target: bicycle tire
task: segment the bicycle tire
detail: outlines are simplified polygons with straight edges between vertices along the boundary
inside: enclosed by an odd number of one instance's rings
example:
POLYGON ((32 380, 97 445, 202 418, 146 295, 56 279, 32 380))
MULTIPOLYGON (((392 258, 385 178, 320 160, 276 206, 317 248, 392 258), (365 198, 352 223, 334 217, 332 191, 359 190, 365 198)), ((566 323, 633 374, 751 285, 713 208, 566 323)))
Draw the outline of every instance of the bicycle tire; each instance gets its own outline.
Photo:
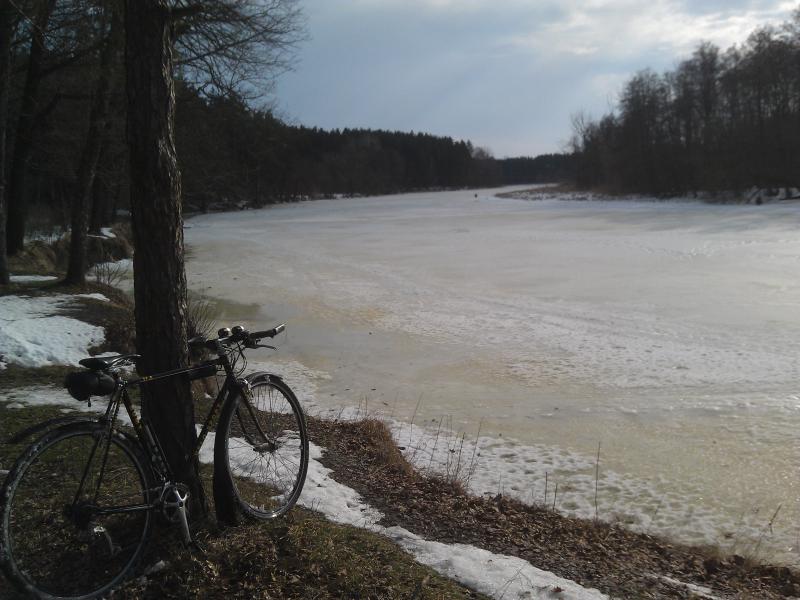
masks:
POLYGON ((102 596, 122 582, 135 568, 148 541, 152 519, 151 510, 97 516, 85 505, 104 506, 121 506, 147 503, 150 486, 149 469, 137 444, 121 433, 113 432, 109 444, 105 426, 94 421, 64 425, 48 432, 26 449, 17 461, 0 489, 0 568, 19 589, 35 597, 46 599, 88 600, 102 596))
POLYGON ((234 502, 245 516, 266 520, 280 517, 293 507, 300 496, 308 469, 309 443, 305 418, 298 400, 289 387, 277 377, 265 373, 249 377, 252 394, 251 412, 240 394, 232 394, 226 402, 219 420, 215 442, 215 476, 222 476, 234 502))

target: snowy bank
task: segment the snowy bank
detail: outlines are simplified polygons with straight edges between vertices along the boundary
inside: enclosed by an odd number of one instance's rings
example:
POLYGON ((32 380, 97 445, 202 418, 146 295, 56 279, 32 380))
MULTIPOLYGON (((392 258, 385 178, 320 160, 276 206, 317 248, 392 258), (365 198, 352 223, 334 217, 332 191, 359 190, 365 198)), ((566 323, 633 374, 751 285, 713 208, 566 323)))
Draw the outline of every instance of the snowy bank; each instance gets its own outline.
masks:
MULTIPOLYGON (((35 367, 77 364, 79 360, 87 357, 89 349, 102 343, 105 338, 104 329, 58 313, 73 307, 76 302, 76 297, 63 295, 33 297, 12 295, 0 297, 0 369, 4 369, 9 363, 25 367, 35 367)), ((84 295, 96 300, 108 300, 99 294, 84 295)))
MULTIPOLYGON (((564 600, 600 600, 608 597, 597 590, 585 588, 576 583, 535 567, 523 559, 493 553, 474 546, 462 544, 447 544, 426 540, 401 527, 385 527, 378 525, 383 514, 364 502, 354 490, 334 480, 331 476, 332 471, 318 462, 325 450, 312 443, 307 478, 298 504, 322 513, 333 522, 360 527, 388 537, 415 557, 417 561, 458 582, 496 599, 531 598, 550 598, 555 596, 564 600)), ((87 410, 86 405, 73 400, 60 388, 37 387, 0 391, 0 402, 8 402, 10 407, 21 409, 31 406, 63 406, 67 408, 87 410)), ((214 433, 208 435, 200 453, 201 462, 213 463, 214 433)), ((104 403, 98 402, 93 405, 94 412, 102 410, 104 403)))

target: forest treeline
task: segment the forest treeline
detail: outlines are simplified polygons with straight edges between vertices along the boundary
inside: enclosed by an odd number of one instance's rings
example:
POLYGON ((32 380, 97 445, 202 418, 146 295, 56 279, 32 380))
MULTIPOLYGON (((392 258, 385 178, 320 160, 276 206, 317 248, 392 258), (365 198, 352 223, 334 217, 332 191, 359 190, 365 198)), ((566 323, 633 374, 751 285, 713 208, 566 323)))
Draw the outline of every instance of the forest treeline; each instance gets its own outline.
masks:
MULTIPOLYGON (((326 130, 289 124, 276 117, 271 110, 257 108, 265 98, 252 97, 255 89, 269 89, 270 81, 291 66, 291 54, 304 35, 298 0, 170 0, 174 34, 175 140, 185 210, 201 210, 288 201, 295 199, 540 182, 567 177, 570 158, 556 154, 534 158, 494 159, 489 151, 461 140, 427 134, 361 129, 326 130)), ((0 202, 0 230, 7 232, 5 247, 11 255, 20 251, 31 231, 52 229, 53 224, 79 232, 96 232, 129 205, 129 149, 126 143, 126 71, 122 0, 0 0, 0 141, 0 202)), ((77 260, 74 269, 76 279, 84 260, 77 260)), ((79 239, 75 250, 80 250, 86 241, 79 239)))
MULTIPOLYGON (((184 208, 189 211, 263 205, 309 198, 330 198, 339 195, 376 195, 418 190, 475 187, 562 180, 570 176, 570 156, 558 154, 495 160, 487 150, 465 141, 422 133, 347 128, 330 130, 286 124, 267 110, 252 109, 242 97, 229 90, 222 94, 204 93, 188 81, 176 80, 176 150, 182 177, 184 208)), ((29 216, 35 228, 37 219, 54 219, 61 224, 69 223, 70 206, 78 183, 76 174, 87 129, 86 118, 91 100, 89 95, 63 91, 51 91, 53 100, 58 93, 70 95, 47 116, 33 142, 32 157, 26 168, 24 202, 30 206, 29 216)), ((127 155, 123 90, 116 91, 111 98, 114 108, 103 135, 104 141, 93 189, 90 229, 94 231, 109 223, 116 211, 128 207, 127 155)))
POLYGON ((661 74, 646 70, 636 73, 624 86, 615 110, 596 121, 581 114, 573 117, 573 145, 577 183, 583 186, 614 192, 637 192, 663 195, 778 187, 800 187, 800 13, 799 9, 791 20, 780 26, 766 26, 755 30, 745 42, 724 51, 709 43, 701 43, 689 58, 679 63, 675 69, 661 74))
POLYGON ((570 156, 558 154, 516 158, 496 159, 484 148, 472 146, 471 142, 422 133, 347 128, 330 130, 285 124, 267 111, 252 109, 240 99, 233 97, 203 97, 192 87, 181 84, 178 96, 176 130, 179 161, 184 178, 184 198, 189 207, 201 208, 234 202, 258 205, 308 197, 332 197, 336 195, 383 194, 417 190, 473 187, 561 180, 570 175, 570 156))

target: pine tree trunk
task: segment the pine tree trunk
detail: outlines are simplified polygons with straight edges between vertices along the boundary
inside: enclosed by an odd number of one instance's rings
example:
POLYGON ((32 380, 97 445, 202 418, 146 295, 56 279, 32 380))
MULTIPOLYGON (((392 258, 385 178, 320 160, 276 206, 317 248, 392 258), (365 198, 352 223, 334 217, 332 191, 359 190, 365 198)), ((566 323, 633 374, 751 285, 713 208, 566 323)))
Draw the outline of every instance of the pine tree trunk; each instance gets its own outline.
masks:
POLYGON ((7 192, 7 237, 6 241, 8 253, 13 255, 23 249, 27 215, 27 205, 25 195, 25 177, 32 150, 42 64, 44 56, 44 45, 45 35, 56 0, 45 0, 41 5, 32 27, 32 35, 27 72, 15 137, 15 141, 7 192))
MULTIPOLYGON (((108 197, 110 191, 104 178, 96 175, 94 181, 92 192, 92 198, 88 230, 90 234, 99 235, 103 226, 106 225, 106 214, 110 203, 108 197)), ((100 152, 100 158, 98 162, 98 171, 104 166, 106 150, 104 145, 100 152)))
POLYGON ((75 284, 84 284, 87 267, 87 244, 88 222, 94 184, 103 142, 103 134, 106 129, 109 109, 111 84, 114 74, 114 69, 121 38, 121 15, 119 10, 113 3, 110 8, 111 14, 111 25, 108 39, 102 53, 101 63, 96 90, 90 113, 88 130, 77 173, 77 187, 73 200, 71 211, 71 233, 68 268, 64 283, 75 284))
POLYGON ((6 173, 5 167, 7 158, 7 126, 11 63, 11 42, 14 26, 14 11, 9 0, 0 0, 0 285, 9 284, 9 276, 6 249, 6 173))
MULTIPOLYGON (((172 74, 172 44, 167 0, 125 0, 127 88, 128 106, 127 120, 130 173, 131 212, 134 244, 134 272, 136 335, 137 350, 143 357, 138 368, 142 375, 184 366, 187 360, 186 315, 186 286, 181 201, 181 185, 174 143, 174 119, 175 101, 172 74)), ((195 420, 188 380, 179 377, 143 386, 143 413, 158 435, 176 480, 189 485, 192 496, 193 516, 207 512, 197 462, 190 459, 196 439, 195 420)))

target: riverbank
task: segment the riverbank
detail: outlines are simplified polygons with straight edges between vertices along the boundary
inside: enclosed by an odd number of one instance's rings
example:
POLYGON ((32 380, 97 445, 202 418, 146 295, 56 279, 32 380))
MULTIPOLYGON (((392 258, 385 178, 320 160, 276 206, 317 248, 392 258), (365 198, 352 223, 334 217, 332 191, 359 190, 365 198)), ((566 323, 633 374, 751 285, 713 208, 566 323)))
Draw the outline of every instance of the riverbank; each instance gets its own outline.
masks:
POLYGON ((800 201, 800 188, 753 188, 737 191, 717 191, 713 192, 699 191, 690 194, 664 195, 660 196, 645 194, 613 193, 600 189, 582 189, 572 184, 563 183, 561 184, 536 186, 528 189, 517 190, 498 194, 498 197, 526 200, 541 200, 557 198, 562 200, 583 201, 679 202, 697 202, 711 204, 760 205, 772 203, 795 202, 800 201))
MULTIPOLYGON (((479 498, 466 493, 458 477, 446 481, 411 467, 385 423, 374 420, 309 419, 312 442, 318 448, 301 503, 305 504, 279 523, 247 525, 223 532, 209 522, 201 527, 200 537, 208 551, 204 557, 180 551, 170 531, 153 545, 144 564, 149 573, 130 582, 116 598, 158 598, 167 590, 178 596, 233 597, 329 597, 440 598, 481 597, 474 587, 493 598, 533 597, 598 598, 593 588, 612 597, 780 598, 799 594, 800 576, 788 568, 764 566, 746 556, 725 556, 720 550, 676 544, 656 536, 632 533, 621 526, 561 516, 549 507, 527 505, 503 495, 479 498), (444 575, 463 583, 452 583, 444 575)), ((49 415, 82 408, 57 387, 67 366, 25 367, 11 365, 0 374, 0 438, 5 441, 14 432, 49 415)), ((14 289, 14 297, 39 298, 72 295, 77 305, 86 303, 91 310, 71 311, 70 318, 107 328, 114 320, 125 320, 124 303, 110 300, 112 289, 68 290, 40 283, 14 289), (97 318, 99 306, 107 307, 104 319, 97 318)), ((0 469, 7 469, 20 447, 0 445, 0 469)), ((111 335, 96 350, 123 342, 111 335)), ((0 597, 12 597, 0 583, 0 597)))

